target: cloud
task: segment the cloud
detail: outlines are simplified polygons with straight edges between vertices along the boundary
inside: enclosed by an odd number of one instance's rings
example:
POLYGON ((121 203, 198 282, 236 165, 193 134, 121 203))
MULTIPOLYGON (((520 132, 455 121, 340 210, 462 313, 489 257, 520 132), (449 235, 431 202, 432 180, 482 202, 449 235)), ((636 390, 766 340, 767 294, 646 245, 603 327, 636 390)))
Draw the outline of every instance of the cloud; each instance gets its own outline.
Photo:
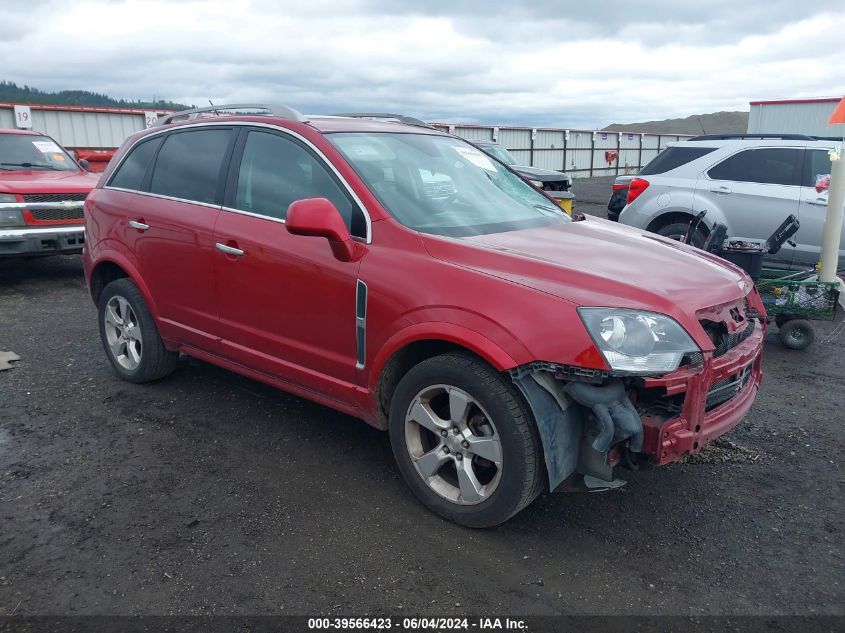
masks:
POLYGON ((360 110, 399 111, 432 120, 508 123, 544 126, 599 127, 611 122, 639 121, 729 109, 746 109, 751 99, 842 94, 845 90, 845 57, 839 50, 845 11, 832 3, 807 1, 796 14, 794 3, 783 0, 668 4, 651 0, 638 2, 568 3, 538 0, 525 7, 511 1, 398 3, 381 0, 312 0, 308 3, 261 0, 68 2, 46 0, 9 4, 0 8, 0 57, 5 60, 2 78, 47 89, 86 89, 126 98, 162 97, 196 104, 253 101, 286 103, 309 113, 360 110))

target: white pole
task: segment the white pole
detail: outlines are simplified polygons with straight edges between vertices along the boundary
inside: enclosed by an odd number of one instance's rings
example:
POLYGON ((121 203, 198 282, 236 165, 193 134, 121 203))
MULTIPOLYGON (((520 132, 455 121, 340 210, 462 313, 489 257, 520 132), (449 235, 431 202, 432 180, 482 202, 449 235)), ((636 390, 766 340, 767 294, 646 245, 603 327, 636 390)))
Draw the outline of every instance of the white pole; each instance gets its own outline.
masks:
POLYGON ((836 277, 843 220, 843 206, 845 206, 845 157, 841 143, 836 152, 831 155, 832 160, 827 210, 823 231, 820 258, 819 280, 825 282, 836 281, 836 277))

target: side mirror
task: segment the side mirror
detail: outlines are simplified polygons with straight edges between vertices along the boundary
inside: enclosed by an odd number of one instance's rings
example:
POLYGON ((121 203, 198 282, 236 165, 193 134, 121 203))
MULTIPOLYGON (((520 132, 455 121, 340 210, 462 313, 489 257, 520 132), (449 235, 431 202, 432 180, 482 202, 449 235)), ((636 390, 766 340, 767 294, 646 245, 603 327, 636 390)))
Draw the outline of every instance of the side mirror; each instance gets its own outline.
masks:
POLYGON ((90 171, 90 164, 88 160, 86 159, 80 159, 78 162, 81 168, 85 170, 86 171, 90 171))
POLYGON ((342 217, 332 202, 324 198, 309 198, 296 201, 289 206, 285 222, 288 232, 295 235, 323 237, 329 241, 334 255, 338 260, 346 262, 354 261, 357 257, 356 246, 342 217))

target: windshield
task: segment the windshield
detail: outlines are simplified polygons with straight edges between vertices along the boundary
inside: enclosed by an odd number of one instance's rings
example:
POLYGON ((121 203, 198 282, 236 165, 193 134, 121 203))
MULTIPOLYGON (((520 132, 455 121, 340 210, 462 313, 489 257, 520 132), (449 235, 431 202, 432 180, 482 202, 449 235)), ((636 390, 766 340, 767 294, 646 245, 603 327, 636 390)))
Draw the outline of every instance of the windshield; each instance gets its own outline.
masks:
POLYGON ((512 166, 517 164, 516 159, 502 146, 493 144, 489 145, 481 145, 482 150, 508 165, 512 166))
POLYGON ((450 236, 467 236, 494 233, 565 223, 572 221, 559 206, 538 192, 519 177, 491 159, 477 148, 459 139, 444 136, 396 133, 334 133, 327 136, 345 157, 385 208, 403 225, 422 232, 450 236))
POLYGON ((0 171, 46 170, 78 171, 79 167, 65 152, 57 143, 48 137, 39 135, 11 134, 0 134, 0 171))

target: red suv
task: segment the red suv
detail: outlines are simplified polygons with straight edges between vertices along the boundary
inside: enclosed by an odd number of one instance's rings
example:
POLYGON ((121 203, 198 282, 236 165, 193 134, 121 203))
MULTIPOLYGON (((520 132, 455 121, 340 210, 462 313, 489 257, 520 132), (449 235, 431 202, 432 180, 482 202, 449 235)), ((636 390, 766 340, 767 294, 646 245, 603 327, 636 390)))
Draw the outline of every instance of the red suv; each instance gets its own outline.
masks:
POLYGON ((35 131, 0 129, 0 257, 39 256, 63 253, 80 253, 84 242, 83 205, 88 192, 96 185, 98 178, 90 174, 50 137, 35 131))
POLYGON ((568 217, 555 202, 502 164, 461 139, 424 126, 346 117, 307 117, 285 107, 216 107, 168 116, 160 126, 129 137, 86 202, 85 276, 98 311, 102 345, 116 372, 130 382, 147 382, 171 373, 180 351, 352 415, 389 432, 395 457, 406 482, 424 504, 446 518, 468 526, 489 526, 504 522, 543 492, 562 488, 599 489, 620 486, 616 468, 666 464, 694 452, 738 423, 752 405, 760 382, 765 312, 751 280, 740 270, 704 252, 668 239, 597 218, 568 217))

